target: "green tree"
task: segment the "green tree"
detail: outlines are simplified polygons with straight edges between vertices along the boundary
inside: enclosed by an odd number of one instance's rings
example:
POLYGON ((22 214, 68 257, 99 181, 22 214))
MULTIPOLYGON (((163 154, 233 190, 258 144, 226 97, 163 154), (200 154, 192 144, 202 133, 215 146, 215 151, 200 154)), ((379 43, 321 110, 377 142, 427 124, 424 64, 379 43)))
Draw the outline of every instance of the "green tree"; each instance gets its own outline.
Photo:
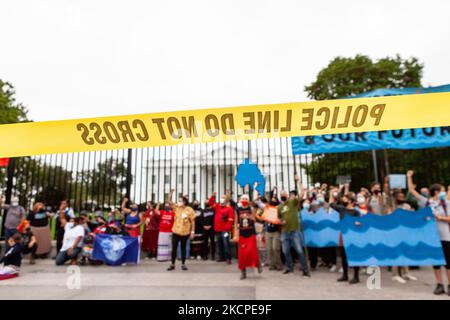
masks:
POLYGON ((111 157, 101 162, 97 163, 94 169, 77 173, 77 180, 79 185, 85 185, 84 189, 77 192, 76 198, 86 200, 79 206, 84 209, 95 209, 92 207, 106 208, 113 204, 118 205, 121 198, 124 195, 126 186, 126 163, 121 159, 111 157))
MULTIPOLYGON (((364 55, 357 55, 351 58, 337 57, 318 73, 316 80, 304 88, 310 98, 318 100, 342 98, 347 97, 381 88, 391 88, 420 87, 423 70, 423 64, 416 58, 403 59, 399 56, 383 58, 375 61, 364 55)), ((421 186, 428 185, 433 182, 450 183, 449 162, 449 148, 435 148, 420 150, 389 150, 377 151, 377 162, 379 170, 379 179, 390 172, 395 173, 404 172, 408 169, 415 169, 417 178, 421 186), (436 162, 440 165, 430 166, 430 164, 436 162)), ((350 174, 352 178, 352 187, 357 188, 370 184, 374 179, 374 175, 371 150, 362 152, 313 155, 313 161, 304 166, 312 180, 334 184, 337 176, 350 174)))
POLYGON ((22 104, 16 102, 15 93, 15 89, 11 84, 0 79, 0 124, 4 124, 22 122, 29 121, 27 117, 27 108, 22 104))
POLYGON ((391 88, 420 87, 423 68, 423 64, 419 63, 418 58, 402 59, 398 54, 395 58, 388 57, 373 61, 368 56, 362 55, 357 55, 353 58, 337 57, 330 62, 326 67, 319 72, 315 81, 304 88, 310 98, 318 100, 333 99, 347 97, 381 88, 391 88))

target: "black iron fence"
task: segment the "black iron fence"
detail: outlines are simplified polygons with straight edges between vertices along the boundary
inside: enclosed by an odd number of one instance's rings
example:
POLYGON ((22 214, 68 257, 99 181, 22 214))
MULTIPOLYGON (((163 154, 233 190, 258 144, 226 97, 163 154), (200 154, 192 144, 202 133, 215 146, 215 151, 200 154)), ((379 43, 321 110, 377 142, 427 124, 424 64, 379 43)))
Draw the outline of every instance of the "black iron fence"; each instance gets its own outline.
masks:
POLYGON ((239 194, 252 191, 247 188, 243 189, 235 182, 237 167, 245 159, 249 159, 258 166, 266 181, 266 192, 275 187, 288 190, 295 188, 294 175, 300 173, 305 182, 310 183, 305 169, 312 156, 293 156, 289 138, 260 139, 259 140, 201 144, 107 151, 101 151, 37 156, 11 159, 9 167, 0 172, 0 191, 9 200, 11 196, 19 197, 20 204, 28 208, 33 203, 39 201, 55 209, 62 199, 69 199, 73 208, 77 211, 85 209, 90 210, 97 208, 106 210, 119 206, 122 198, 126 196, 139 203, 150 201, 160 202, 165 200, 171 189, 175 189, 176 195, 187 195, 192 200, 204 200, 215 191, 220 195, 231 189, 235 200, 239 194))
POLYGON ((150 201, 161 202, 165 200, 171 189, 175 189, 176 195, 188 195, 189 199, 203 201, 215 191, 220 195, 228 189, 232 191, 235 200, 239 194, 251 192, 246 186, 245 190, 237 184, 234 178, 239 164, 248 159, 257 164, 265 178, 267 192, 277 185, 279 190, 290 190, 295 188, 294 175, 299 174, 305 184, 309 186, 316 182, 335 184, 337 175, 351 175, 353 188, 369 185, 374 180, 381 181, 387 173, 405 173, 409 168, 417 171, 416 180, 421 187, 436 182, 450 185, 450 147, 408 151, 388 150, 380 150, 375 153, 365 152, 293 156, 289 137, 246 141, 200 144, 121 150, 89 152, 16 158, 11 160, 8 168, 0 168, 0 191, 8 203, 12 196, 17 196, 22 206, 28 208, 39 200, 55 210, 60 200, 69 199, 75 211, 100 209, 107 210, 119 206, 122 198, 126 196, 139 203, 150 201))

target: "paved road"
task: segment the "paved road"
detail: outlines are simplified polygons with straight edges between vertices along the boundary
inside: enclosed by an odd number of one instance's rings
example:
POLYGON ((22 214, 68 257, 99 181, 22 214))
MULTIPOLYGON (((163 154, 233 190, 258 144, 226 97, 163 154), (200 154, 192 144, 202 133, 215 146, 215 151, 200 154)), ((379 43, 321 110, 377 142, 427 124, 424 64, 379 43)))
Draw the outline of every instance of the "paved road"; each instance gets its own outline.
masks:
POLYGON ((435 297, 432 293, 434 286, 432 272, 429 268, 413 272, 420 280, 403 284, 393 283, 386 269, 382 273, 380 290, 368 290, 366 284, 367 276, 362 276, 362 283, 355 285, 336 282, 337 273, 331 273, 325 269, 315 271, 310 279, 303 279, 300 272, 283 276, 280 272, 266 270, 261 274, 257 274, 250 270, 248 279, 243 281, 239 279, 236 262, 232 266, 211 261, 188 261, 189 271, 182 271, 178 268, 172 272, 166 272, 167 263, 145 260, 140 265, 115 267, 103 266, 91 266, 81 267, 81 289, 68 289, 66 283, 70 275, 66 273, 67 267, 56 267, 51 260, 38 260, 36 265, 32 266, 25 260, 20 277, 0 282, 0 299, 121 299, 290 299, 450 299, 446 296, 435 297))

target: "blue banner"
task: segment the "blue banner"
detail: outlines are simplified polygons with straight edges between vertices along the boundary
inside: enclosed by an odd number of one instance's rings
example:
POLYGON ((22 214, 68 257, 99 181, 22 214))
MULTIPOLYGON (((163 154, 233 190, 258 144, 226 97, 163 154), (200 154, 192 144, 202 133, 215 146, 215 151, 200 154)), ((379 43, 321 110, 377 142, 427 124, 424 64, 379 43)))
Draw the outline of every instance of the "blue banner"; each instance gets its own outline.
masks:
POLYGON ((338 245, 340 230, 340 220, 339 213, 333 209, 327 210, 323 208, 319 208, 314 214, 304 209, 301 212, 302 221, 304 230, 304 236, 307 247, 333 247, 338 245))
POLYGON ((382 131, 341 134, 334 134, 317 136, 291 137, 293 155, 308 154, 350 152, 357 151, 383 149, 393 148, 396 149, 415 149, 450 146, 450 126, 444 127, 382 131))
POLYGON ((139 243, 139 238, 116 235, 102 234, 97 234, 95 238, 93 250, 93 258, 104 262, 109 265, 120 265, 124 263, 139 263, 140 248, 139 243))
POLYGON ((361 217, 354 217, 347 214, 341 221, 341 226, 344 245, 349 265, 354 266, 419 266, 446 265, 435 219, 430 208, 428 207, 415 212, 398 209, 391 214, 383 216, 368 214, 361 217))

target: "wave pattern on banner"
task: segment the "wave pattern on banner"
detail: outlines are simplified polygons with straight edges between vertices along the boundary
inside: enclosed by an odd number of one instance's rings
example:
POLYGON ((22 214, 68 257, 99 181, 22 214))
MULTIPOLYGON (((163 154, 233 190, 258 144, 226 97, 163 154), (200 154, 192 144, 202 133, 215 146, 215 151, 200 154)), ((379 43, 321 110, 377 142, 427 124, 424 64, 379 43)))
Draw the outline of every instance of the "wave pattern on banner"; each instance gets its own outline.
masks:
POLYGON ((319 208, 314 214, 304 209, 301 212, 302 221, 304 229, 304 235, 307 247, 332 247, 338 245, 340 230, 340 226, 339 213, 332 209, 328 211, 323 208, 319 208))
POLYGON ((442 248, 434 217, 430 208, 425 208, 415 212, 398 209, 389 215, 383 216, 368 214, 361 217, 353 217, 347 214, 341 221, 341 225, 344 244, 348 260, 350 266, 368 266, 372 265, 383 266, 406 266, 411 265, 424 266, 445 264, 442 248))

